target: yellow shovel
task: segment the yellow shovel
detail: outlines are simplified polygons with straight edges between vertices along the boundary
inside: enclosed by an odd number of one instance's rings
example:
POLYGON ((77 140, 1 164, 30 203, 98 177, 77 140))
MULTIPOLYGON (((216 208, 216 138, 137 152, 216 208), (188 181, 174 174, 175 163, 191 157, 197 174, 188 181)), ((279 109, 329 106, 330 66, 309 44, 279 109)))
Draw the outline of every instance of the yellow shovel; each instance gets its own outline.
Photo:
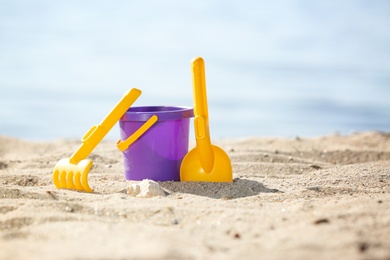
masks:
POLYGON ((219 182, 232 182, 232 168, 230 159, 224 150, 217 146, 211 144, 209 130, 208 109, 207 102, 205 74, 205 68, 204 61, 201 57, 197 57, 192 62, 193 85, 194 107, 194 123, 196 143, 196 147, 187 153, 182 162, 180 172, 180 177, 181 181, 196 181, 219 182))
MULTIPOLYGON (((53 182, 57 188, 61 188, 92 192, 92 190, 88 183, 88 174, 93 162, 86 158, 116 123, 125 113, 128 109, 142 93, 140 90, 134 88, 124 94, 122 98, 99 125, 92 126, 81 140, 82 143, 78 149, 74 152, 70 158, 64 158, 57 162, 53 171, 53 182)), ((129 139, 124 142, 118 142, 119 147, 124 150, 150 127, 156 122, 157 118, 154 116, 137 130, 129 139)))

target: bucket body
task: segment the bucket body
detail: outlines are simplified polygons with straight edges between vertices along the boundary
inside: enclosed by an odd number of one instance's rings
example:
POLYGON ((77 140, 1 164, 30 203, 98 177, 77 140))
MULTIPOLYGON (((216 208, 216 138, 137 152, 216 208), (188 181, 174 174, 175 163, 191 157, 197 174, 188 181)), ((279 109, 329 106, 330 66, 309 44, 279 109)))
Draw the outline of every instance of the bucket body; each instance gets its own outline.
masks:
POLYGON ((188 151, 190 118, 193 117, 193 109, 189 107, 159 106, 146 106, 142 107, 131 107, 119 121, 121 139, 125 140, 144 124, 151 116, 157 115, 158 121, 153 125, 137 140, 123 152, 125 175, 126 180, 137 180, 150 179, 156 181, 180 181, 180 168, 182 160, 188 151))

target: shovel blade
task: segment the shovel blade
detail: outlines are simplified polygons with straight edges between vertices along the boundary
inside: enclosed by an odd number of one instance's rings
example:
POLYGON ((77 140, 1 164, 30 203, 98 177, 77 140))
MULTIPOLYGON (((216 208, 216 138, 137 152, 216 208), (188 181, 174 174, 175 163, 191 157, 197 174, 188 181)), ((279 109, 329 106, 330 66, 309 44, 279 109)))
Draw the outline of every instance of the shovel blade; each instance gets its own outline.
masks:
POLYGON ((89 192, 93 192, 88 183, 88 175, 89 171, 92 166, 92 161, 88 159, 81 160, 78 164, 72 164, 69 158, 64 158, 57 162, 54 168, 53 173, 53 181, 57 189, 70 189, 89 192))
POLYGON ((199 152, 197 148, 192 149, 184 158, 181 165, 180 172, 180 177, 181 181, 188 181, 211 182, 233 182, 232 169, 231 162, 229 157, 224 150, 217 146, 211 145, 214 153, 214 165, 212 170, 210 173, 206 173, 202 167, 201 162, 199 158, 199 152))

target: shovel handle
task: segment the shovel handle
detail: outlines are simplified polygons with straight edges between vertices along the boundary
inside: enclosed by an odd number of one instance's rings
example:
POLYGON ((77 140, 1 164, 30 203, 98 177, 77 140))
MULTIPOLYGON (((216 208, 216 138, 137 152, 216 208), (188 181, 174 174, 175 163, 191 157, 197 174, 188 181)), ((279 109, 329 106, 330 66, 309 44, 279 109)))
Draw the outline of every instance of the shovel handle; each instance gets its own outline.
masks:
POLYGON ((140 90, 134 88, 126 92, 122 98, 109 113, 101 122, 101 123, 90 128, 90 129, 84 136, 81 140, 82 144, 80 146, 73 154, 69 159, 71 163, 76 164, 83 159, 85 159, 110 130, 142 93, 140 90))
POLYGON ((201 116, 196 116, 194 120, 195 133, 196 139, 196 148, 199 158, 202 167, 205 173, 211 173, 213 169, 214 165, 214 152, 209 137, 207 138, 205 134, 205 121, 203 117, 201 116))
POLYGON ((194 110, 194 116, 202 116, 205 120, 207 124, 205 127, 208 127, 208 108, 206 88, 205 70, 205 66, 204 61, 201 57, 198 57, 193 59, 192 63, 193 83, 194 110))
POLYGON ((206 90, 205 67, 204 60, 200 57, 195 57, 192 62, 193 86, 194 108, 194 113, 195 117, 194 124, 195 128, 196 146, 199 156, 202 167, 206 173, 210 173, 212 171, 214 164, 214 154, 210 139, 209 126, 207 97, 206 90))

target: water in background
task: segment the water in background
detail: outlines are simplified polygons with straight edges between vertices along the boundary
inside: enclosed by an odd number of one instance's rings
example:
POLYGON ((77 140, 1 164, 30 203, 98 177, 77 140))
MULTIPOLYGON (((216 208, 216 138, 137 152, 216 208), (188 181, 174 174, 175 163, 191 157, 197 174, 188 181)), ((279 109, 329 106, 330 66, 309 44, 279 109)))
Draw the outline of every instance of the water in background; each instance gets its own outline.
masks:
MULTIPOLYGON (((0 4, 0 134, 35 140, 47 140, 59 138, 81 138, 90 126, 99 123, 126 90, 136 86, 144 92, 134 105, 192 105, 190 62, 194 56, 205 58, 211 132, 212 139, 254 136, 276 136, 285 137, 322 135, 337 132, 344 134, 354 131, 373 130, 390 131, 390 1, 347 0, 343 1, 280 0, 276 1, 154 1, 53 1, 3 0, 0 4)), ((119 138, 118 128, 108 134, 111 139, 119 138)))

